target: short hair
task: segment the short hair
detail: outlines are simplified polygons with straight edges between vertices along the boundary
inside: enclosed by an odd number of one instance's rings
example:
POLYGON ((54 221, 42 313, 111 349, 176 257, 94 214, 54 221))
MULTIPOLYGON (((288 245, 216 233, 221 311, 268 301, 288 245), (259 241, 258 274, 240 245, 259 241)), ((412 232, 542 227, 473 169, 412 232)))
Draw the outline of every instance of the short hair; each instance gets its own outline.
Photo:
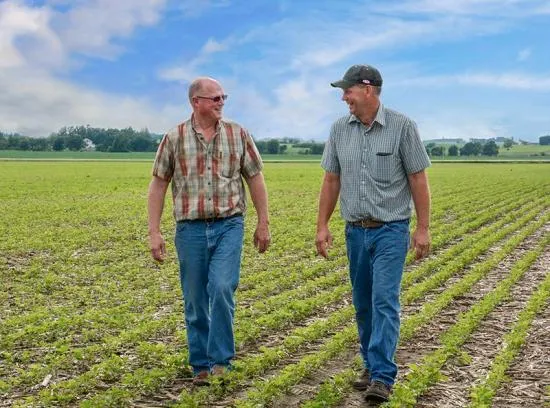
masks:
POLYGON ((380 86, 373 85, 367 84, 357 84, 356 86, 360 87, 361 88, 365 88, 369 86, 375 89, 375 93, 378 97, 381 93, 381 91, 382 87, 380 86))
POLYGON ((205 78, 198 78, 194 80, 190 84, 188 92, 189 100, 192 103, 192 99, 196 93, 200 91, 202 89, 203 79, 205 78))
POLYGON ((189 98, 189 100, 192 104, 192 99, 196 93, 197 93, 202 90, 204 86, 207 81, 218 83, 218 81, 213 78, 205 76, 203 77, 199 77, 193 80, 190 85, 189 88, 188 94, 189 98))

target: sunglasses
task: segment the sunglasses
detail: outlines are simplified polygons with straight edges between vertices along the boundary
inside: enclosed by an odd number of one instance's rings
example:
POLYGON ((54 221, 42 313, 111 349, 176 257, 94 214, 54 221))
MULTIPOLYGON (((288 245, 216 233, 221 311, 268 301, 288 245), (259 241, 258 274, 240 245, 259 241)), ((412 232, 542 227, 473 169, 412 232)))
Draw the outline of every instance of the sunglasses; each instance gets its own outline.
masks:
POLYGON ((221 95, 213 97, 199 96, 195 96, 195 98, 203 99, 207 99, 212 101, 216 103, 220 102, 221 100, 225 101, 228 97, 228 95, 226 94, 222 94, 224 95, 221 95))

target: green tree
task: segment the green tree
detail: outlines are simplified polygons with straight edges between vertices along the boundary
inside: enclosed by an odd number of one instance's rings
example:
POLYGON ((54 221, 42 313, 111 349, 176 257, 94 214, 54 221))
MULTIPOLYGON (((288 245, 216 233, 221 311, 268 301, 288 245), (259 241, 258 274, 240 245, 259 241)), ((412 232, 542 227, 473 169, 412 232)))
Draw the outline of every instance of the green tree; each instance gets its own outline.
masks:
POLYGON ((124 133, 121 132, 115 137, 111 146, 109 150, 112 152, 126 152, 130 151, 130 139, 128 135, 124 133))
POLYGON ((431 149, 431 155, 434 156, 444 156, 445 152, 445 150, 444 146, 440 145, 436 146, 431 149))
POLYGON ((451 156, 458 156, 459 152, 459 149, 457 145, 451 145, 448 150, 448 155, 451 156))
POLYGON ((30 150, 35 151, 46 151, 50 150, 50 146, 47 139, 42 137, 43 138, 33 138, 29 139, 30 149, 30 150))
POLYGON ((503 147, 506 148, 508 150, 512 147, 514 143, 513 139, 507 138, 504 140, 503 147))
POLYGON ((149 137, 142 134, 139 134, 130 139, 129 144, 129 150, 131 151, 142 152, 151 151, 154 146, 153 140, 149 137))
POLYGON ((276 139, 272 139, 267 142, 267 153, 270 154, 278 154, 279 150, 279 146, 280 144, 278 140, 276 139))
POLYGON ((59 136, 58 136, 53 139, 52 148, 55 151, 63 151, 65 148, 65 142, 63 138, 59 136))
POLYGON ((65 142, 68 149, 72 151, 77 151, 81 150, 84 144, 83 139, 83 137, 77 134, 72 134, 72 133, 66 138, 65 142))
POLYGON ((539 137, 539 144, 542 145, 550 145, 550 135, 545 135, 547 136, 543 136, 539 137))
POLYGON ((310 150, 311 154, 318 155, 322 155, 324 151, 324 143, 313 143, 310 148, 310 150))
POLYGON ((482 150, 482 154, 486 156, 497 156, 499 152, 499 149, 495 141, 491 140, 486 143, 483 146, 482 150))
POLYGON ((260 154, 263 154, 267 152, 267 142, 265 141, 256 141, 255 143, 258 150, 260 154))
POLYGON ((0 133, 0 150, 6 150, 8 146, 8 141, 4 134, 0 133))
POLYGON ((460 155, 463 156, 476 156, 480 154, 482 149, 482 147, 481 143, 477 142, 467 142, 460 150, 460 155))
POLYGON ((427 153, 430 157, 432 154, 432 150, 436 145, 435 143, 431 142, 427 144, 426 143, 425 148, 427 153))

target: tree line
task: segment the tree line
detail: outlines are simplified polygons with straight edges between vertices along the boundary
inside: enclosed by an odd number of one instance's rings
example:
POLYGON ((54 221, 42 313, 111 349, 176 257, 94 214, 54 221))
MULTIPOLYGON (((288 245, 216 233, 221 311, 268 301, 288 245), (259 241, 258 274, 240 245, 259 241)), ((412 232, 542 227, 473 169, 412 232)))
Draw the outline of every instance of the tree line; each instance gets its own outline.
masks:
POLYGON ((107 128, 95 128, 87 126, 67 126, 45 138, 33 138, 16 133, 8 134, 0 132, 0 150, 59 151, 68 150, 79 151, 88 149, 105 152, 155 152, 162 135, 150 133, 148 129, 136 130, 130 127, 123 129, 107 128))
POLYGON ((426 150, 429 156, 477 156, 481 155, 486 156, 497 156, 499 152, 499 147, 494 140, 490 140, 486 143, 476 142, 469 142, 460 147, 454 144, 447 147, 441 144, 437 145, 434 143, 429 143, 425 145, 426 150))

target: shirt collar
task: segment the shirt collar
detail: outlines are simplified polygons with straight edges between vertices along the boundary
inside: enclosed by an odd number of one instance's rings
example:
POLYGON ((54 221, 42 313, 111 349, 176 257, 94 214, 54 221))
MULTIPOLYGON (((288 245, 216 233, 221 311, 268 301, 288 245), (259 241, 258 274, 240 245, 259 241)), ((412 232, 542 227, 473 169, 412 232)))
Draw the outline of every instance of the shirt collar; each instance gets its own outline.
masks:
MULTIPOLYGON (((386 117, 384 105, 380 103, 378 110, 373 122, 378 122, 381 126, 385 126, 385 115, 386 117)), ((357 122, 361 123, 361 122, 355 115, 351 114, 348 120, 348 123, 357 122)))
MULTIPOLYGON (((197 133, 195 126, 194 113, 192 113, 190 118, 188 120, 194 132, 197 133)), ((221 130, 223 118, 221 119, 219 119, 216 124, 215 131, 217 134, 221 130)))

